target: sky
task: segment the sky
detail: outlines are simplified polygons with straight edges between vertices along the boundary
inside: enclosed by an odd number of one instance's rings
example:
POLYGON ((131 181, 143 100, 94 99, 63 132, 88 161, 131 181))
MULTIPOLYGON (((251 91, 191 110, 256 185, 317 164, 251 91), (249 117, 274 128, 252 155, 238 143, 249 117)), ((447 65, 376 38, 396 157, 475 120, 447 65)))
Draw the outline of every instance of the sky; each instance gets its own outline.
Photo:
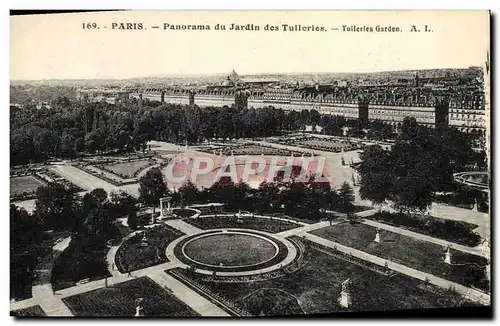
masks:
POLYGON ((489 48, 489 13, 484 11, 264 11, 131 11, 125 12, 90 13, 20 16, 10 17, 10 74, 11 80, 126 78, 151 76, 224 74, 235 70, 241 74, 317 72, 369 72, 413 69, 458 68, 483 65, 489 48), (228 30, 232 23, 240 25, 252 24, 260 27, 260 31, 218 31, 213 28, 216 24, 226 25, 228 30), (210 25, 211 31, 163 30, 163 23, 174 25, 210 25), (324 27, 325 31, 282 31, 282 24, 324 27), (111 29, 113 23, 143 23, 143 30, 129 30, 111 29), (401 32, 375 32, 376 26, 400 27, 401 32), (372 27, 374 32, 345 32, 343 25, 362 29, 372 27), (279 26, 280 31, 265 31, 265 25, 279 26), (86 23, 95 23, 100 29, 83 29, 86 23), (422 32, 410 32, 413 25, 422 32), (424 32, 425 24, 431 32, 424 32))

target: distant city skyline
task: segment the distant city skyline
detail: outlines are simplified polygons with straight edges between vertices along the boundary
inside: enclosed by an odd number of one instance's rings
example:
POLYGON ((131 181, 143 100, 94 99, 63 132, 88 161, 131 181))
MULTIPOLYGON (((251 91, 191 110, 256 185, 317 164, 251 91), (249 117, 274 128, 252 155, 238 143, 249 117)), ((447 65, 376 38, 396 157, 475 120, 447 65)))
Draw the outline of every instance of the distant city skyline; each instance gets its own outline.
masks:
POLYGON ((304 75, 323 74, 327 75, 330 74, 334 75, 366 74, 389 73, 402 73, 412 71, 446 70, 458 70, 471 68, 475 67, 484 68, 484 64, 472 65, 461 67, 446 67, 426 68, 412 69, 412 68, 397 70, 392 70, 370 71, 362 72, 342 71, 338 72, 330 71, 318 71, 284 72, 266 72, 248 73, 240 72, 236 69, 231 69, 227 71, 223 72, 208 73, 202 74, 185 73, 171 74, 166 73, 162 74, 127 77, 103 77, 95 78, 91 77, 87 78, 53 78, 31 79, 12 79, 10 80, 16 82, 33 81, 48 81, 52 80, 57 81, 86 80, 90 81, 95 80, 122 80, 137 79, 160 78, 185 78, 208 77, 225 77, 230 74, 232 70, 235 70, 239 76, 280 75, 287 75, 291 76, 304 75))
POLYGON ((347 17, 346 12, 188 12, 128 11, 11 17, 11 81, 33 80, 116 79, 223 75, 235 70, 242 75, 274 74, 367 73, 388 71, 467 68, 471 66, 483 66, 489 46, 489 20, 487 11, 435 12, 349 12, 347 17), (82 23, 91 22, 104 26, 115 21, 144 21, 144 26, 169 21, 176 24, 201 23, 205 24, 230 23, 236 21, 263 25, 290 22, 306 25, 312 24, 336 28, 345 25, 400 25, 406 31, 399 33, 351 33, 338 31, 314 32, 244 32, 136 30, 120 31, 108 29, 90 30, 82 29, 82 23), (412 24, 420 26, 430 25, 436 30, 431 33, 409 33, 412 24))

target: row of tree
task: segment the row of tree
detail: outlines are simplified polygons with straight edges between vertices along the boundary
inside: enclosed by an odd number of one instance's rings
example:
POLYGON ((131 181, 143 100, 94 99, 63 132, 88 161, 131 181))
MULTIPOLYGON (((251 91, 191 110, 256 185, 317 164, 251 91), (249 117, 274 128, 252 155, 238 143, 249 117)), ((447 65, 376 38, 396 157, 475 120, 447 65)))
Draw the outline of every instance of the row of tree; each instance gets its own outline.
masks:
POLYGON ((379 140, 396 139, 393 126, 377 121, 372 122, 346 119, 340 116, 320 115, 317 110, 287 111, 275 107, 239 110, 234 107, 198 107, 132 99, 119 104, 76 102, 63 97, 53 101, 52 106, 39 108, 30 104, 20 108, 12 106, 10 118, 11 125, 10 142, 11 165, 16 165, 42 161, 52 157, 73 158, 85 153, 93 153, 112 150, 131 151, 145 148, 145 143, 149 140, 162 140, 175 143, 198 143, 203 140, 217 138, 225 139, 276 136, 288 131, 304 130, 306 126, 321 126, 324 134, 342 136, 347 129, 347 136, 379 140))
POLYGON ((311 220, 318 220, 323 216, 325 210, 331 210, 343 212, 348 212, 353 209, 354 193, 352 187, 347 183, 342 184, 338 190, 331 189, 329 183, 317 183, 312 177, 306 182, 299 182, 292 180, 287 182, 277 179, 272 182, 262 182, 257 189, 253 189, 246 183, 242 181, 235 184, 230 178, 223 178, 208 188, 200 189, 193 183, 188 182, 174 192, 169 192, 160 169, 150 169, 139 181, 139 201, 149 206, 157 206, 160 198, 168 195, 172 197, 172 203, 182 206, 198 203, 218 202, 224 204, 227 209, 240 209, 265 213, 283 212, 289 215, 311 220))

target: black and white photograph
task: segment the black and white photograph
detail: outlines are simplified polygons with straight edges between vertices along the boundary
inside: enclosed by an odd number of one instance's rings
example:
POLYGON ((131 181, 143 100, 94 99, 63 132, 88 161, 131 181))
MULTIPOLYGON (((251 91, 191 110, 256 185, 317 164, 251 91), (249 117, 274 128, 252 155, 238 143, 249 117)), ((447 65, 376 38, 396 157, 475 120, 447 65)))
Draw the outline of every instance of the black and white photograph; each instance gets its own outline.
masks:
POLYGON ((202 318, 207 317, 255 318, 260 317, 424 317, 438 312, 444 316, 492 317, 491 233, 490 11, 144 11, 128 11, 10 14, 9 156, 10 184, 10 315, 16 319, 54 317, 202 318))

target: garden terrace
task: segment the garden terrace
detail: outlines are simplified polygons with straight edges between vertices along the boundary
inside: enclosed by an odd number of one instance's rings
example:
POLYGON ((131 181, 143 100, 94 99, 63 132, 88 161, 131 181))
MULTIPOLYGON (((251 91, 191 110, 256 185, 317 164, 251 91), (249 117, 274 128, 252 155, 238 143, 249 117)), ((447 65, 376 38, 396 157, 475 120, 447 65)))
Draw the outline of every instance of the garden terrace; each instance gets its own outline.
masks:
POLYGON ((481 238, 478 234, 472 231, 478 227, 477 225, 461 221, 457 221, 442 219, 430 216, 422 215, 409 215, 401 213, 397 213, 381 212, 365 218, 399 227, 403 227, 414 232, 420 233, 452 242, 467 246, 474 247, 480 244, 481 238))
POLYGON ((440 203, 442 203, 467 209, 473 209, 477 200, 477 211, 484 213, 489 213, 490 209, 490 206, 488 201, 488 197, 484 195, 484 193, 479 190, 473 189, 466 189, 464 185, 460 187, 456 187, 459 189, 453 193, 441 194, 436 194, 434 201, 440 203))
POLYGON ((202 211, 191 208, 175 208, 172 210, 172 214, 180 218, 189 218, 194 216, 197 214, 201 214, 201 212, 202 211))
POLYGON ((204 276, 177 268, 168 273, 173 274, 181 274, 183 278, 189 280, 191 285, 195 288, 202 289, 201 294, 206 296, 209 294, 255 316, 265 316, 299 314, 313 314, 352 311, 365 311, 415 309, 445 307, 469 306, 474 304, 463 299, 459 295, 430 286, 425 286, 419 281, 400 275, 389 277, 355 264, 347 262, 332 255, 315 249, 309 246, 304 258, 307 262, 304 266, 295 272, 284 275, 280 277, 254 282, 225 283, 223 278, 219 278, 215 281, 211 281, 204 276), (347 309, 340 307, 338 300, 341 290, 341 283, 347 279, 351 279, 353 285, 352 292, 352 306, 347 309))
POLYGON ((84 191, 83 189, 72 183, 55 171, 49 168, 43 170, 43 172, 40 176, 44 177, 44 180, 54 182, 56 182, 62 185, 67 189, 75 193, 79 192, 84 191))
POLYGON ((474 287, 485 291, 489 291, 489 282, 486 277, 484 267, 487 263, 486 258, 451 249, 452 265, 444 263, 445 248, 435 244, 380 229, 380 243, 374 242, 377 229, 361 223, 353 223, 345 222, 310 232, 315 235, 365 252, 434 275, 438 277, 470 287, 474 287))
POLYGON ((144 169, 156 163, 154 160, 150 161, 151 160, 136 160, 138 161, 133 161, 114 164, 110 165, 106 165, 100 166, 100 168, 111 172, 125 179, 137 177, 138 173, 144 169))
POLYGON ((157 284, 148 277, 143 277, 129 281, 99 289, 62 299, 74 315, 80 317, 113 316, 131 317, 135 315, 136 309, 136 298, 143 298, 143 314, 147 317, 159 316, 180 317, 194 317, 199 315, 194 310, 178 299, 171 293, 157 284))
POLYGON ((32 198, 36 195, 36 191, 39 187, 47 185, 41 180, 33 175, 27 175, 25 176, 14 177, 10 179, 10 194, 11 200, 26 199, 32 198))
POLYGON ((12 311, 10 313, 11 316, 20 317, 41 317, 46 316, 46 315, 39 305, 35 305, 30 307, 12 311))
POLYGON ((322 138, 311 136, 300 136, 302 137, 284 138, 271 139, 268 141, 275 143, 283 145, 293 146, 333 152, 337 153, 343 151, 341 150, 348 151, 357 150, 363 148, 363 144, 359 141, 343 140, 336 139, 330 138, 322 138))
POLYGON ((139 173, 148 168, 157 165, 163 166, 167 162, 151 158, 149 159, 142 159, 126 161, 122 160, 109 160, 98 162, 94 164, 78 165, 78 167, 84 171, 102 179, 116 186, 137 183, 138 179, 139 173))
POLYGON ((168 260, 166 256, 166 247, 174 240, 184 235, 182 232, 164 225, 160 225, 153 228, 145 229, 148 246, 142 246, 143 232, 138 233, 126 241, 118 248, 115 259, 115 263, 119 271, 123 273, 137 270, 167 262, 168 260))
POLYGON ((272 233, 276 233, 296 228, 301 226, 301 224, 284 221, 280 219, 274 219, 271 217, 267 218, 257 217, 258 216, 252 217, 243 216, 237 219, 236 214, 228 216, 221 215, 211 216, 203 216, 193 219, 184 219, 185 222, 204 230, 224 228, 241 228, 250 229, 272 233))
POLYGON ((280 149, 268 146, 257 145, 251 144, 242 144, 238 145, 231 145, 215 147, 209 146, 202 146, 198 148, 199 151, 216 155, 219 155, 222 149, 222 156, 237 155, 270 155, 283 156, 287 157, 293 155, 297 157, 302 155, 307 156, 311 156, 311 153, 304 151, 295 151, 284 149, 280 149))

